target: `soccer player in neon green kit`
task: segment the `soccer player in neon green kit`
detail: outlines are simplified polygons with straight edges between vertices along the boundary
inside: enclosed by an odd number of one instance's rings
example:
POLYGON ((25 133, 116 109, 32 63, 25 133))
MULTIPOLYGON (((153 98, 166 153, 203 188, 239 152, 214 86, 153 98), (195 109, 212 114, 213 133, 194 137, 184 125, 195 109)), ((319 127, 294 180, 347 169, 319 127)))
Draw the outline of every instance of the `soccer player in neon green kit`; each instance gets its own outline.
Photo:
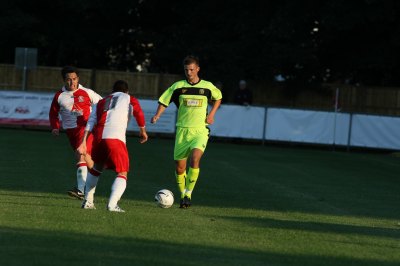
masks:
POLYGON ((210 131, 207 125, 214 123, 214 116, 221 103, 222 96, 221 91, 210 82, 202 79, 198 76, 200 69, 199 61, 198 57, 191 55, 187 55, 183 61, 183 63, 186 80, 181 80, 174 83, 159 97, 159 104, 156 113, 151 119, 151 123, 156 123, 162 114, 172 101, 175 103, 178 109, 178 113, 176 125, 176 133, 174 151, 174 158, 176 167, 175 171, 176 181, 181 195, 180 208, 187 208, 191 206, 191 198, 194 187, 199 176, 200 168, 200 161, 206 148, 210 131), (212 102, 212 108, 208 114, 208 103, 212 102), (187 163, 188 158, 190 161, 189 167, 186 175, 187 163))

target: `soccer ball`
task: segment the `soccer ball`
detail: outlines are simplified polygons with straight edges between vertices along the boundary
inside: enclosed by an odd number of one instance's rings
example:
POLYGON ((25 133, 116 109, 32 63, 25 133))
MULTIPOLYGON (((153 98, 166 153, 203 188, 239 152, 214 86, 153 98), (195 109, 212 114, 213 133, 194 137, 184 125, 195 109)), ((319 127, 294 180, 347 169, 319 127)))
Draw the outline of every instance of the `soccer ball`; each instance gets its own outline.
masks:
POLYGON ((172 192, 170 190, 166 189, 160 189, 155 195, 155 200, 158 206, 162 208, 168 208, 172 206, 174 201, 174 196, 172 192))

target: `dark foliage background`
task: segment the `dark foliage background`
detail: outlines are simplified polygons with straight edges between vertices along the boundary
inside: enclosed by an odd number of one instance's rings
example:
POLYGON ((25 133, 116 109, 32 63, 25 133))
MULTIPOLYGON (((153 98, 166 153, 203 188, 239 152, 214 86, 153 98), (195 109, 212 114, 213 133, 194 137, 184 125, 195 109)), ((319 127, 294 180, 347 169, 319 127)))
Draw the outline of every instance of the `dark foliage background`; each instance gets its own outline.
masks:
POLYGON ((183 57, 190 52, 196 54, 201 58, 202 76, 213 81, 220 80, 229 85, 236 84, 239 79, 261 80, 272 83, 275 76, 281 74, 290 83, 309 86, 323 82, 340 82, 382 86, 400 86, 400 16, 400 2, 393 0, 329 0, 325 1, 309 0, 296 1, 286 0, 221 1, 209 0, 173 0, 167 1, 145 0, 84 1, 42 0, 34 1, 14 0, 2 2, 0 13, 0 63, 14 63, 14 47, 36 47, 39 52, 38 65, 57 66, 73 64, 83 68, 157 72, 181 74, 183 57))

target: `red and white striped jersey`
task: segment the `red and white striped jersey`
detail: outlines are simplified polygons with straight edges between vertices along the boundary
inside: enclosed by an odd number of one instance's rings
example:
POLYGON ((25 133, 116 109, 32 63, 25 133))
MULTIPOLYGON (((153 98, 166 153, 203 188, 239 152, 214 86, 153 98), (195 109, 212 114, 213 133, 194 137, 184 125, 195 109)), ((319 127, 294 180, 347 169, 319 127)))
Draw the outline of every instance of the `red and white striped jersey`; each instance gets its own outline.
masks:
POLYGON ((94 132, 94 136, 97 141, 104 139, 118 139, 126 143, 126 131, 129 119, 133 116, 136 120, 138 127, 145 127, 145 119, 144 114, 138 100, 134 97, 126 93, 120 92, 116 92, 107 96, 101 100, 94 106, 86 127, 86 130, 91 131, 96 124, 96 129, 94 132))
POLYGON ((52 129, 60 129, 60 123, 59 114, 61 117, 62 123, 62 127, 65 129, 75 128, 79 126, 86 126, 87 121, 91 113, 92 105, 97 103, 102 97, 91 89, 86 88, 79 84, 78 89, 74 91, 70 91, 65 88, 65 86, 59 91, 55 94, 50 108, 49 115, 50 124, 52 129))

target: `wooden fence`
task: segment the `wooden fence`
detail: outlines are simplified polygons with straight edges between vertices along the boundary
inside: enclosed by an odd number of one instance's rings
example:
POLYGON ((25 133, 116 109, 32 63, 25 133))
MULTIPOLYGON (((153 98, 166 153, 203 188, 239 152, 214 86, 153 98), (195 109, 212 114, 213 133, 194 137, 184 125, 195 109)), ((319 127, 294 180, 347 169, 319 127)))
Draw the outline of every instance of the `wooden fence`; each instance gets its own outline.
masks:
MULTIPOLYGON (((147 73, 141 73, 117 71, 109 71, 90 69, 79 69, 80 83, 84 86, 92 89, 102 95, 108 94, 111 90, 113 84, 116 80, 121 79, 127 81, 132 92, 136 97, 157 99, 160 93, 167 88, 174 82, 183 77, 178 75, 147 73)), ((61 75, 61 67, 44 67, 40 66, 35 69, 28 71, 27 78, 26 91, 32 91, 55 92, 63 86, 63 81, 61 75)), ((21 69, 17 69, 12 65, 0 64, 0 89, 7 90, 21 90, 23 87, 23 73, 21 69)))
MULTIPOLYGON (((324 84, 322 88, 316 89, 309 89, 303 90, 294 96, 284 85, 268 84, 248 80, 248 87, 253 91, 254 103, 256 105, 287 108, 298 108, 330 111, 334 110, 334 100, 336 89, 339 88, 339 107, 341 111, 382 115, 387 115, 400 116, 400 88, 390 87, 377 87, 355 86, 340 84, 324 84)), ((183 76, 170 74, 142 73, 115 71, 110 71, 91 69, 79 69, 80 73, 80 82, 82 85, 93 89, 103 96, 109 93, 114 82, 119 79, 127 80, 131 90, 136 97, 152 99, 157 99, 164 90, 174 82, 183 78, 183 76)), ((63 83, 59 67, 47 67, 39 66, 37 69, 28 71, 26 91, 43 91, 52 92, 61 88, 63 83)), ((7 90, 21 90, 22 86, 23 73, 21 69, 16 69, 14 65, 4 64, 0 64, 0 89, 7 90)), ((230 97, 223 102, 229 103, 233 95, 234 90, 226 90, 227 93, 230 97)))
POLYGON ((339 111, 354 113, 360 113, 380 115, 400 116, 400 87, 382 87, 354 86, 343 84, 323 84, 322 88, 314 89, 304 89, 293 97, 284 85, 270 84, 267 85, 257 82, 248 81, 248 86, 253 92, 254 104, 265 105, 272 107, 294 108, 330 111, 334 111, 336 91, 338 88, 339 92, 338 103, 339 111))

